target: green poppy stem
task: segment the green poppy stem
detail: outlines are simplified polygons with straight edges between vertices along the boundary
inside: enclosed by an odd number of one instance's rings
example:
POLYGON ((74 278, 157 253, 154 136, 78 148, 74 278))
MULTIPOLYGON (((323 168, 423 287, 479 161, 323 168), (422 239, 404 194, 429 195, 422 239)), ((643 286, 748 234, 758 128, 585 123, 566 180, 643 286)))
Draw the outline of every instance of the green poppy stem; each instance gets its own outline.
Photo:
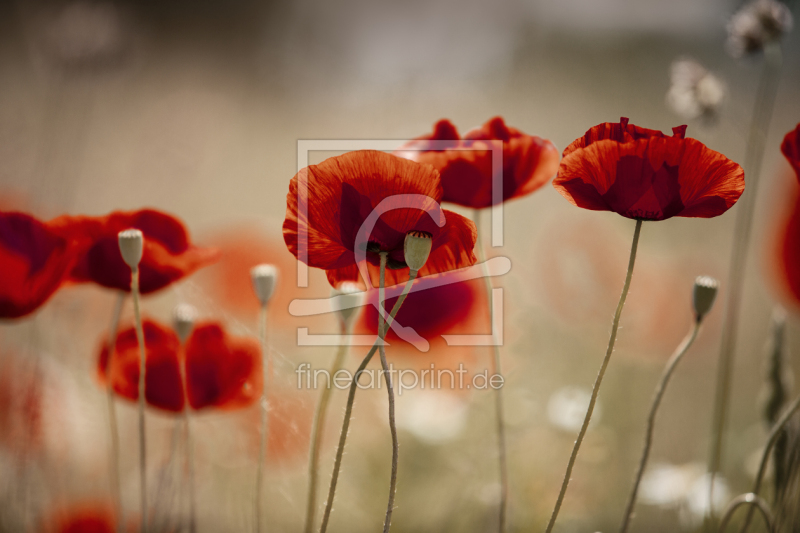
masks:
POLYGON ((642 224, 642 220, 637 218, 631 249, 625 282, 614 317, 607 350, 592 390, 590 401, 583 423, 576 440, 568 463, 567 468, 556 503, 545 533, 552 531, 569 484, 573 468, 581 445, 589 425, 599 392, 600 387, 614 347, 622 311, 630 286, 642 224))
MULTIPOLYGON (((399 454, 399 445, 396 426, 395 415, 395 402, 392 381, 387 362, 384 346, 382 342, 379 346, 379 351, 382 368, 387 387, 389 413, 388 413, 390 429, 392 440, 392 459, 389 494, 386 514, 383 529, 383 533, 389 533, 396 491, 397 474, 399 454)), ((388 255, 386 252, 380 252, 380 259, 379 305, 380 311, 378 318, 378 330, 383 332, 384 328, 383 310, 385 298, 385 272, 388 255)))
POLYGON ((262 491, 265 459, 268 435, 268 402, 267 390, 269 375, 269 348, 267 338, 267 305, 266 303, 261 306, 259 317, 259 334, 262 356, 262 368, 263 376, 262 395, 260 403, 261 412, 260 429, 260 438, 259 453, 254 500, 254 529, 256 533, 260 533, 261 521, 261 495, 262 491))
MULTIPOLYGON (((765 63, 757 93, 755 107, 749 130, 744 165, 747 176, 747 188, 742 197, 736 219, 730 260, 728 285, 730 289, 726 303, 717 375, 709 468, 711 479, 709 490, 709 502, 713 501, 713 491, 716 474, 721 468, 723 444, 731 386, 734 350, 737 338, 746 260, 757 190, 768 130, 773 112, 782 66, 780 43, 770 43, 764 48, 765 63)), ((710 514, 713 518, 713 506, 709 506, 710 514)))
POLYGON ((131 281, 131 290, 134 313, 136 334, 139 347, 140 357, 138 392, 138 415, 139 437, 140 481, 140 533, 147 533, 148 513, 146 474, 146 442, 145 419, 145 398, 146 349, 140 310, 139 272, 138 268, 132 268, 131 281))
POLYGON ((320 529, 320 533, 326 533, 331 513, 346 440, 351 418, 353 405, 359 377, 381 344, 388 329, 411 289, 414 280, 419 272, 410 269, 409 279, 405 285, 401 294, 391 311, 383 330, 379 330, 377 339, 357 369, 350 384, 341 433, 335 458, 331 482, 320 529))
MULTIPOLYGON (((110 438, 110 461, 109 465, 112 497, 115 508, 116 533, 122 533, 123 527, 123 512, 121 500, 121 492, 119 468, 119 438, 113 386, 111 377, 106 371, 106 389, 110 438)), ((125 293, 120 291, 116 299, 109 332, 108 347, 108 365, 110 365, 115 355, 116 342, 122 310, 125 298, 125 293)))
POLYGON ((643 449, 640 461, 619 533, 626 533, 633 515, 639 487, 649 456, 652 445, 656 414, 669 381, 676 367, 695 340, 700 330, 701 320, 695 320, 690 331, 676 349, 667 364, 658 383, 654 397, 648 417, 643 449))
MULTIPOLYGON (((500 495, 498 523, 498 529, 500 533, 505 533, 508 495, 507 451, 503 401, 502 387, 498 388, 494 388, 496 430, 498 445, 498 452, 500 487, 500 495)), ((480 224, 481 210, 475 208, 473 218, 478 229, 475 248, 478 258, 478 262, 482 264, 484 282, 489 308, 489 315, 490 327, 494 332, 494 312, 492 304, 492 283, 485 263, 486 259, 481 237, 480 224)), ((500 349, 497 343, 492 342, 492 374, 501 374, 501 366, 500 349)))
MULTIPOLYGON (((312 427, 309 466, 309 484, 305 523, 304 533, 312 533, 317 505, 316 500, 319 469, 319 453, 330 401, 332 389, 327 382, 322 391, 316 410, 312 427)), ((329 376, 335 376, 342 367, 347 353, 347 344, 346 339, 338 346, 334 361, 329 372, 329 376)), ((346 320, 341 321, 341 334, 344 338, 348 332, 348 326, 346 320)))
MULTIPOLYGON (((779 438, 783 432, 785 427, 791 418, 800 408, 800 395, 793 400, 793 401, 785 410, 782 415, 775 424, 770 432, 769 438, 762 454, 758 472, 753 487, 752 494, 758 495, 761 489, 761 486, 771 452, 779 438)), ((753 508, 748 511, 747 517, 740 533, 745 533, 752 518, 753 508)))

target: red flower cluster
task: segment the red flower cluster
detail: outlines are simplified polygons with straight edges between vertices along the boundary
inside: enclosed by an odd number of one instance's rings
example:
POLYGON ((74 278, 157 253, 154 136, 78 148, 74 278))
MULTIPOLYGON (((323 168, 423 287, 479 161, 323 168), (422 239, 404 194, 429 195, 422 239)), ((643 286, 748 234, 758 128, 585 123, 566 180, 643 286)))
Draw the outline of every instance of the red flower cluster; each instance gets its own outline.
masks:
POLYGON ((721 215, 737 201, 744 189, 744 172, 740 166, 694 139, 684 138, 686 126, 675 127, 671 138, 658 131, 642 128, 628 123, 628 118, 622 118, 619 123, 603 123, 592 128, 565 149, 558 174, 553 185, 565 198, 578 207, 594 210, 609 210, 631 219, 662 220, 675 216, 708 218, 721 215))
POLYGON ((501 117, 493 117, 481 127, 470 130, 462 138, 455 127, 449 120, 443 119, 436 123, 432 133, 418 138, 400 148, 396 154, 421 163, 428 163, 439 171, 444 192, 442 200, 477 209, 527 195, 544 185, 558 171, 559 153, 549 140, 525 134, 518 130, 507 126, 501 117), (497 202, 493 201, 493 155, 490 140, 502 140, 502 197, 497 202), (435 146, 429 141, 455 141, 445 149, 435 146))
POLYGON ((122 260, 118 247, 117 236, 120 231, 131 228, 141 229, 145 239, 144 253, 140 267, 140 291, 145 294, 159 290, 217 259, 218 253, 214 250, 195 247, 190 243, 186 229, 178 219, 158 211, 146 209, 132 212, 116 212, 100 217, 76 216, 63 216, 45 223, 25 213, 0 211, 0 318, 18 318, 31 313, 44 303, 65 282, 93 282, 103 286, 124 291, 130 291, 130 269, 122 260))
POLYGON ((365 255, 373 287, 378 285, 379 252, 389 252, 386 285, 392 285, 406 281, 409 274, 404 255, 404 239, 408 232, 419 231, 432 235, 433 243, 429 258, 418 274, 422 276, 472 265, 476 260, 473 250, 477 235, 475 224, 454 212, 442 211, 445 223, 440 227, 436 211, 443 194, 438 172, 431 167, 381 152, 365 150, 348 153, 302 169, 291 181, 283 230, 285 243, 291 252, 310 266, 326 270, 329 281, 334 287, 345 280, 364 284, 358 273, 356 250, 365 255), (358 232, 380 204, 387 209, 378 215, 369 236, 358 232))
MULTIPOLYGON (((208 408, 234 409, 250 405, 259 397, 262 388, 261 357, 258 342, 252 339, 231 337, 218 323, 203 323, 196 325, 183 350, 177 335, 171 328, 145 318, 143 325, 146 352, 145 371, 145 400, 151 406, 173 412, 183 412, 186 399, 193 410, 208 408), (186 362, 186 393, 180 368, 186 362)), ((100 351, 98 369, 102 381, 110 380, 114 393, 133 401, 138 400, 139 361, 139 349, 134 327, 129 327, 118 334, 113 357, 109 357, 108 345, 104 343, 100 351)))

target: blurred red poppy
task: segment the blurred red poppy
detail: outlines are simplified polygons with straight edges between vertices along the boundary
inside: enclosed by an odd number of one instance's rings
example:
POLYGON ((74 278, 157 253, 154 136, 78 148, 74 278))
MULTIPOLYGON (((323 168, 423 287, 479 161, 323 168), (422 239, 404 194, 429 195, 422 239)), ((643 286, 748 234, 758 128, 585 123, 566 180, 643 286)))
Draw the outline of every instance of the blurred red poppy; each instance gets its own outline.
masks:
POLYGON ((187 388, 189 405, 195 410, 210 407, 233 409, 249 406, 261 396, 263 381, 260 346, 257 340, 250 338, 236 338, 227 334, 218 323, 206 323, 196 325, 187 342, 186 349, 186 368, 187 388))
MULTIPOLYGON (((117 532, 115 517, 111 505, 101 502, 87 502, 81 504, 58 508, 53 512, 44 525, 43 530, 49 533, 113 533, 117 532)), ((135 523, 131 523, 126 527, 122 528, 126 531, 134 531, 135 523)))
POLYGON ((557 149, 550 141, 539 137, 525 134, 518 130, 507 126, 501 117, 493 117, 481 127, 469 131, 461 139, 455 127, 449 120, 443 119, 436 123, 432 133, 418 138, 400 148, 396 154, 418 162, 430 164, 440 172, 442 186, 444 190, 442 201, 474 208, 484 208, 500 202, 493 202, 492 157, 491 146, 487 140, 499 140, 503 142, 502 164, 502 202, 530 194, 542 186, 555 175, 558 168, 559 156, 557 149), (450 149, 434 147, 427 141, 446 141, 456 141, 450 149))
POLYGON ((401 283, 409 278, 403 247, 406 234, 411 231, 420 231, 432 235, 433 243, 429 258, 418 274, 422 276, 472 265, 476 261, 473 249, 477 234, 475 225, 465 217, 444 210, 445 224, 440 228, 426 211, 431 212, 432 206, 441 201, 442 193, 438 172, 431 167, 381 152, 364 150, 330 158, 318 165, 312 165, 302 170, 291 180, 283 231, 286 244, 295 256, 303 259, 302 252, 307 252, 306 262, 310 266, 326 270, 329 282, 334 286, 346 280, 363 284, 358 273, 355 250, 365 251, 372 285, 378 285, 379 252, 389 252, 386 285, 401 283), (363 239, 357 235, 362 225, 383 200, 392 209, 381 214, 368 237, 363 239), (415 195, 413 200, 398 195, 415 195), (308 187, 300 188, 301 179, 308 187), (308 216, 302 219, 305 208, 308 216))
MULTIPOLYGON (((187 392, 190 407, 196 410, 210 407, 232 409, 250 405, 260 396, 262 387, 261 358, 258 342, 253 339, 231 337, 216 323, 201 323, 195 327, 185 346, 187 392)), ((184 386, 181 374, 182 350, 178 337, 173 329, 146 318, 143 322, 146 351, 145 394, 148 405, 172 412, 181 412, 184 408, 184 386)), ((109 379, 116 394, 131 400, 138 400, 139 351, 135 328, 123 329, 118 335, 114 357, 110 362, 107 346, 101 349, 98 366, 101 380, 109 379)))
POLYGON ((800 194, 794 192, 793 208, 787 218, 784 226, 780 243, 780 263, 783 269, 783 276, 796 305, 800 300, 800 194))
POLYGON ((66 279, 76 260, 76 247, 67 239, 50 230, 46 225, 30 215, 20 212, 0 212, 0 318, 18 318, 31 313, 47 301, 66 279))
POLYGON ((36 362, 10 354, 0 354, 0 447, 7 451, 23 456, 42 448, 44 443, 45 429, 43 420, 44 408, 44 378, 36 362))
POLYGON ((638 127, 628 123, 628 118, 622 118, 619 123, 604 123, 592 128, 582 137, 570 144, 564 152, 558 174, 552 185, 573 205, 592 210, 610 210, 628 218, 647 220, 664 220, 674 216, 711 218, 720 215, 733 206, 744 190, 744 172, 740 166, 694 139, 684 137, 686 126, 673 128, 674 135, 669 137, 658 131, 638 127))
MULTIPOLYGON (((170 328, 148 319, 143 319, 143 325, 146 351, 145 398, 149 405, 171 412, 181 412, 184 407, 184 397, 179 355, 180 343, 176 333, 170 328)), ((100 354, 98 368, 102 380, 110 379, 113 390, 116 394, 133 401, 138 400, 139 367, 140 363, 138 343, 134 326, 120 331, 117 337, 114 357, 109 360, 109 352, 107 344, 103 344, 100 354)))
MULTIPOLYGON (((397 322, 404 327, 411 327, 421 336, 430 341, 443 334, 452 333, 457 326, 469 324, 474 331, 467 331, 463 328, 458 328, 460 333, 489 333, 478 330, 485 325, 480 322, 488 323, 485 290, 481 279, 468 280, 463 272, 450 272, 415 280, 413 287, 396 316, 397 322)), ((377 308, 378 290, 368 291, 365 309, 361 315, 359 328, 373 334, 377 334, 378 316, 377 308)), ((398 298, 401 286, 388 289, 384 308, 391 309, 398 298)), ((393 328, 386 335, 387 341, 400 340, 393 328)))
POLYGON ((800 181, 800 123, 794 130, 787 133, 781 145, 781 150, 784 155, 792 166, 800 181))
POLYGON ((86 251, 79 258, 70 275, 72 280, 80 282, 93 282, 106 287, 130 292, 130 268, 123 262, 118 245, 118 232, 134 227, 144 233, 144 251, 140 267, 140 293, 145 294, 159 290, 218 259, 217 250, 195 247, 189 240, 188 232, 180 220, 169 215, 152 209, 127 212, 117 211, 101 217, 63 215, 49 222, 48 227, 61 236, 82 243, 86 251))

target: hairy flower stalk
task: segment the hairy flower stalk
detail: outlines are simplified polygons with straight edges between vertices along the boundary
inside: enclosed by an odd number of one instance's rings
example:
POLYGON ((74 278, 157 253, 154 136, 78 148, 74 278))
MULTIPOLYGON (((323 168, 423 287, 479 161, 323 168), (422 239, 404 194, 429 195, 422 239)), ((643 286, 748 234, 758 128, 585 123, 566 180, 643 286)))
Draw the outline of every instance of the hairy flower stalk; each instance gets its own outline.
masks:
POLYGON ((140 459, 140 504, 141 508, 140 519, 140 532, 146 533, 148 520, 147 507, 146 462, 145 404, 145 386, 146 356, 145 343, 140 310, 139 277, 139 265, 143 254, 144 240, 142 232, 137 229, 129 229, 118 233, 118 243, 121 255, 124 261, 131 269, 131 291, 133 303, 136 333, 140 354, 140 361, 138 391, 139 445, 140 459))
MULTIPOLYGON (((496 429, 498 444, 498 452, 500 487, 500 494, 498 524, 499 533, 505 533, 508 491, 507 453, 502 388, 494 388, 496 429)), ((475 209, 473 218, 478 229, 476 245, 478 260, 481 264, 487 297, 490 327, 494 332, 494 316, 492 302, 492 283, 486 265, 486 259, 481 238, 480 223, 480 210, 475 209)), ((501 367, 500 350, 497 342, 492 342, 493 355, 492 362, 492 375, 501 375, 501 367)))
MULTIPOLYGON (((312 425, 309 465, 309 484, 304 532, 309 533, 313 532, 317 503, 317 490, 319 467, 319 452, 322 438, 324 431, 332 389, 329 382, 321 393, 312 425)), ((340 332, 343 339, 337 349, 334 361, 328 374, 333 377, 342 368, 347 352, 348 343, 347 338, 352 318, 359 306, 363 295, 356 284, 345 282, 336 289, 332 289, 332 295, 341 303, 340 308, 336 310, 340 324, 340 332)))
MULTIPOLYGON (((760 173, 768 129, 773 112, 782 65, 782 56, 779 42, 773 41, 764 46, 765 63, 756 97, 756 101, 748 136, 744 165, 748 177, 747 189, 736 217, 728 278, 729 293, 726 302, 717 374, 709 467, 711 478, 709 486, 709 501, 713 501, 713 492, 715 477, 721 466, 723 453, 723 438, 725 430, 730 393, 734 352, 738 329, 746 259, 752 225, 752 221, 760 173)), ((713 506, 709 506, 709 510, 713 515, 713 506)))
POLYGON ((630 286, 642 224, 642 220, 637 218, 631 248, 627 272, 623 288, 613 321, 607 350, 591 393, 590 402, 582 425, 576 440, 568 463, 567 468, 557 500, 549 522, 546 529, 547 533, 551 532, 554 526, 570 481, 572 471, 581 445, 587 431, 598 395, 600 387, 614 347, 622 311, 630 286))
MULTIPOLYGON (((792 417, 800 408, 800 395, 789 404, 773 427, 768 438, 767 443, 763 450, 758 472, 755 479, 752 494, 757 495, 759 494, 771 452, 784 432, 786 426, 792 417)), ((752 508, 748 513, 746 520, 741 530, 741 533, 746 532, 752 517, 752 508)))
POLYGON ((259 317, 259 334, 262 356, 262 364, 263 378, 262 395, 260 403, 261 409, 260 436, 259 454, 254 497, 254 530, 259 533, 261 524, 261 496, 263 481, 263 476, 268 434, 268 403, 267 396, 270 360, 269 353, 269 347, 267 339, 267 310, 269 301, 273 294, 277 281, 277 268, 272 265, 261 264, 251 269, 251 279, 255 293, 261 305, 259 317))
MULTIPOLYGON (((116 526, 117 533, 122 533, 123 527, 123 511, 122 507, 119 466, 119 438, 113 387, 113 381, 108 376, 106 385, 108 416, 110 435, 110 467, 111 488, 113 503, 115 508, 116 526)), ((112 317, 111 325, 108 342, 108 362, 112 361, 114 357, 121 314, 125 298, 125 293, 120 291, 117 297, 112 317)))
MULTIPOLYGON (((173 310, 173 324, 180 341, 180 349, 183 353, 179 359, 180 363, 181 377, 185 394, 188 396, 188 381, 185 349, 187 340, 192 331, 197 313, 194 307, 186 304, 180 304, 173 310)), ((190 421, 190 410, 188 404, 184 409, 183 421, 185 429, 189 483, 189 500, 190 504, 189 517, 189 533, 196 533, 196 502, 194 445, 190 421)))
MULTIPOLYGON (((409 269, 409 278, 383 326, 378 328, 378 338, 355 372, 349 390, 342 427, 334 463, 333 473, 320 529, 320 533, 326 533, 331 513, 347 435, 349 427, 358 380, 374 354, 382 344, 388 330, 411 289, 414 279, 418 276, 418 271, 426 262, 432 246, 430 236, 421 232, 414 232, 414 235, 407 234, 404 245, 404 251, 409 269)), ((389 522, 393 503, 396 464, 393 464, 392 486, 386 520, 384 526, 384 531, 388 531, 389 522)), ((383 310, 379 308, 379 316, 382 315, 383 310)), ((393 446, 393 460, 395 455, 393 446)))
MULTIPOLYGON (((396 426, 395 415, 395 405, 392 380, 390 374, 386 357, 384 344, 382 342, 379 346, 379 354, 385 380, 387 385, 388 403, 389 410, 388 414, 392 444, 392 457, 389 494, 386 514, 383 529, 383 533, 388 533, 390 527, 396 489, 397 470, 399 455, 399 445, 396 426)), ((385 296, 385 273, 388 256, 388 252, 380 252, 380 261, 379 303, 380 309, 378 315, 378 330, 382 332, 384 324, 383 313, 383 308, 385 296)), ((405 241, 408 242, 408 236, 405 241)))
POLYGON ((713 305, 718 289, 718 281, 707 276, 701 276, 695 280, 693 292, 693 302, 695 317, 690 331, 679 345, 669 360, 658 383, 648 417, 643 449, 635 479, 623 518, 619 533, 626 533, 633 516, 639 487, 646 467, 653 439, 656 414, 669 381, 677 366, 698 335, 702 321, 713 305))

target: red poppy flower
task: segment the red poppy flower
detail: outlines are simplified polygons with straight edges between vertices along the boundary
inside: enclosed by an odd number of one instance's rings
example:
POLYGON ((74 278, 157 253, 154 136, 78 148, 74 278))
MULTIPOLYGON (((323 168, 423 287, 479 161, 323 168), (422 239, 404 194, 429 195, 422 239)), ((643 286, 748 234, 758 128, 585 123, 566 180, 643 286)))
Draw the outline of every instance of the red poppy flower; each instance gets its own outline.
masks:
MULTIPOLYGON (((430 341, 443 334, 450 333, 459 326, 470 324, 474 329, 468 333, 487 333, 479 330, 482 325, 474 325, 487 315, 485 290, 481 279, 467 279, 463 272, 450 272, 416 280, 396 317, 397 322, 404 327, 411 327, 421 336, 430 341), (484 314, 480 317, 475 316, 480 312, 484 314)), ((361 315, 361 328, 373 334, 377 334, 378 316, 377 308, 378 290, 373 290, 368 292, 364 311, 361 315)), ((396 286, 387 290, 385 308, 392 309, 403 286, 396 286)), ((390 329, 386 337, 389 342, 399 339, 394 329, 390 329)))
POLYGON ((117 211, 103 217, 77 216, 62 216, 51 221, 48 226, 59 235, 84 243, 87 251, 80 256, 71 274, 71 279, 80 282, 94 282, 102 286, 130 292, 130 268, 123 262, 118 245, 118 232, 134 227, 144 233, 144 253, 139 267, 140 275, 140 293, 145 294, 159 290, 217 259, 219 254, 216 250, 196 247, 190 243, 187 230, 179 220, 167 214, 151 209, 126 212, 117 211))
POLYGON ((365 253, 373 287, 378 285, 379 252, 389 252, 386 282, 388 286, 408 280, 408 268, 405 262, 403 246, 406 233, 418 230, 432 235, 433 243, 428 261, 418 273, 422 276, 472 265, 476 261, 473 249, 477 234, 475 225, 464 217, 448 211, 442 211, 445 221, 441 228, 429 214, 433 206, 443 198, 438 172, 428 165, 423 165, 382 152, 364 150, 333 157, 302 170, 291 180, 287 203, 287 212, 283 227, 284 239, 290 251, 310 266, 326 270, 329 282, 334 286, 343 281, 362 283, 356 264, 356 249, 365 253), (357 236, 358 232, 375 208, 385 200, 384 206, 397 207, 381 214, 368 237, 357 236), (413 201, 398 195, 415 195, 413 201), (307 186, 307 191, 300 188, 301 179, 307 186), (303 217, 301 210, 307 210, 307 216, 303 217))
MULTIPOLYGON (((42 530, 49 533, 113 533, 117 531, 115 517, 112 507, 109 503, 92 501, 68 506, 59 506, 52 512, 43 525, 42 530)), ((131 521, 122 530, 127 531, 134 531, 138 529, 135 522, 131 521)))
POLYGON ((418 138, 402 147, 397 154, 422 163, 429 163, 440 172, 442 186, 444 190, 443 201, 474 208, 484 208, 494 204, 492 194, 492 151, 488 140, 499 140, 503 141, 502 202, 527 195, 545 184, 557 172, 559 159, 558 151, 550 141, 536 136, 528 135, 506 125, 501 117, 494 117, 481 127, 469 131, 461 139, 453 123, 445 119, 435 123, 433 133, 418 138), (432 146, 428 141, 455 141, 452 148, 443 150, 432 146))
POLYGON ((793 298, 795 303, 800 302, 800 195, 795 191, 792 211, 786 220, 780 244, 780 263, 782 266, 784 279, 793 298))
MULTIPOLYGON (((149 319, 144 319, 143 324, 146 351, 145 398, 149 405, 171 412, 181 412, 184 407, 184 396, 179 354, 180 348, 179 339, 172 329, 149 319)), ((138 343, 134 326, 121 330, 117 336, 114 356, 110 361, 108 347, 104 342, 99 359, 99 372, 102 380, 110 379, 112 387, 115 393, 134 402, 140 397, 138 389, 140 364, 138 343)))
MULTIPOLYGON (((195 327, 185 346, 186 379, 189 405, 196 410, 210 407, 233 409, 249 405, 259 397, 262 388, 261 359, 259 344, 254 339, 230 337, 217 323, 204 323, 195 327)), ((181 374, 182 352, 178 335, 170 328, 148 319, 143 321, 146 351, 145 396, 148 404, 167 411, 180 412, 184 409, 184 386, 181 374)), ((114 358, 110 361, 106 345, 101 350, 98 366, 101 380, 111 379, 112 387, 117 394, 131 400, 138 400, 139 350, 135 330, 131 326, 118 334, 114 358)))
POLYGON ((195 410, 210 407, 233 409, 248 406, 261 396, 263 382, 260 347, 256 339, 231 337, 216 323, 197 324, 186 344, 186 361, 187 387, 189 405, 195 410))
POLYGON ((49 229, 46 225, 29 215, 21 212, 0 212, 0 318, 18 318, 33 312, 46 301, 61 286, 75 263, 76 257, 76 250, 72 243, 49 229))
POLYGON ((674 135, 670 138, 658 131, 638 127, 628 123, 628 119, 622 118, 619 123, 606 123, 593 127, 564 150, 558 174, 552 185, 572 204, 587 209, 613 211, 627 218, 649 220, 663 220, 674 216, 710 218, 721 215, 737 201, 744 189, 744 172, 740 166, 694 139, 684 137, 686 126, 673 128, 674 135))
POLYGON ((794 130, 786 134, 781 145, 781 150, 784 155, 792 166, 800 181, 800 123, 794 130))

